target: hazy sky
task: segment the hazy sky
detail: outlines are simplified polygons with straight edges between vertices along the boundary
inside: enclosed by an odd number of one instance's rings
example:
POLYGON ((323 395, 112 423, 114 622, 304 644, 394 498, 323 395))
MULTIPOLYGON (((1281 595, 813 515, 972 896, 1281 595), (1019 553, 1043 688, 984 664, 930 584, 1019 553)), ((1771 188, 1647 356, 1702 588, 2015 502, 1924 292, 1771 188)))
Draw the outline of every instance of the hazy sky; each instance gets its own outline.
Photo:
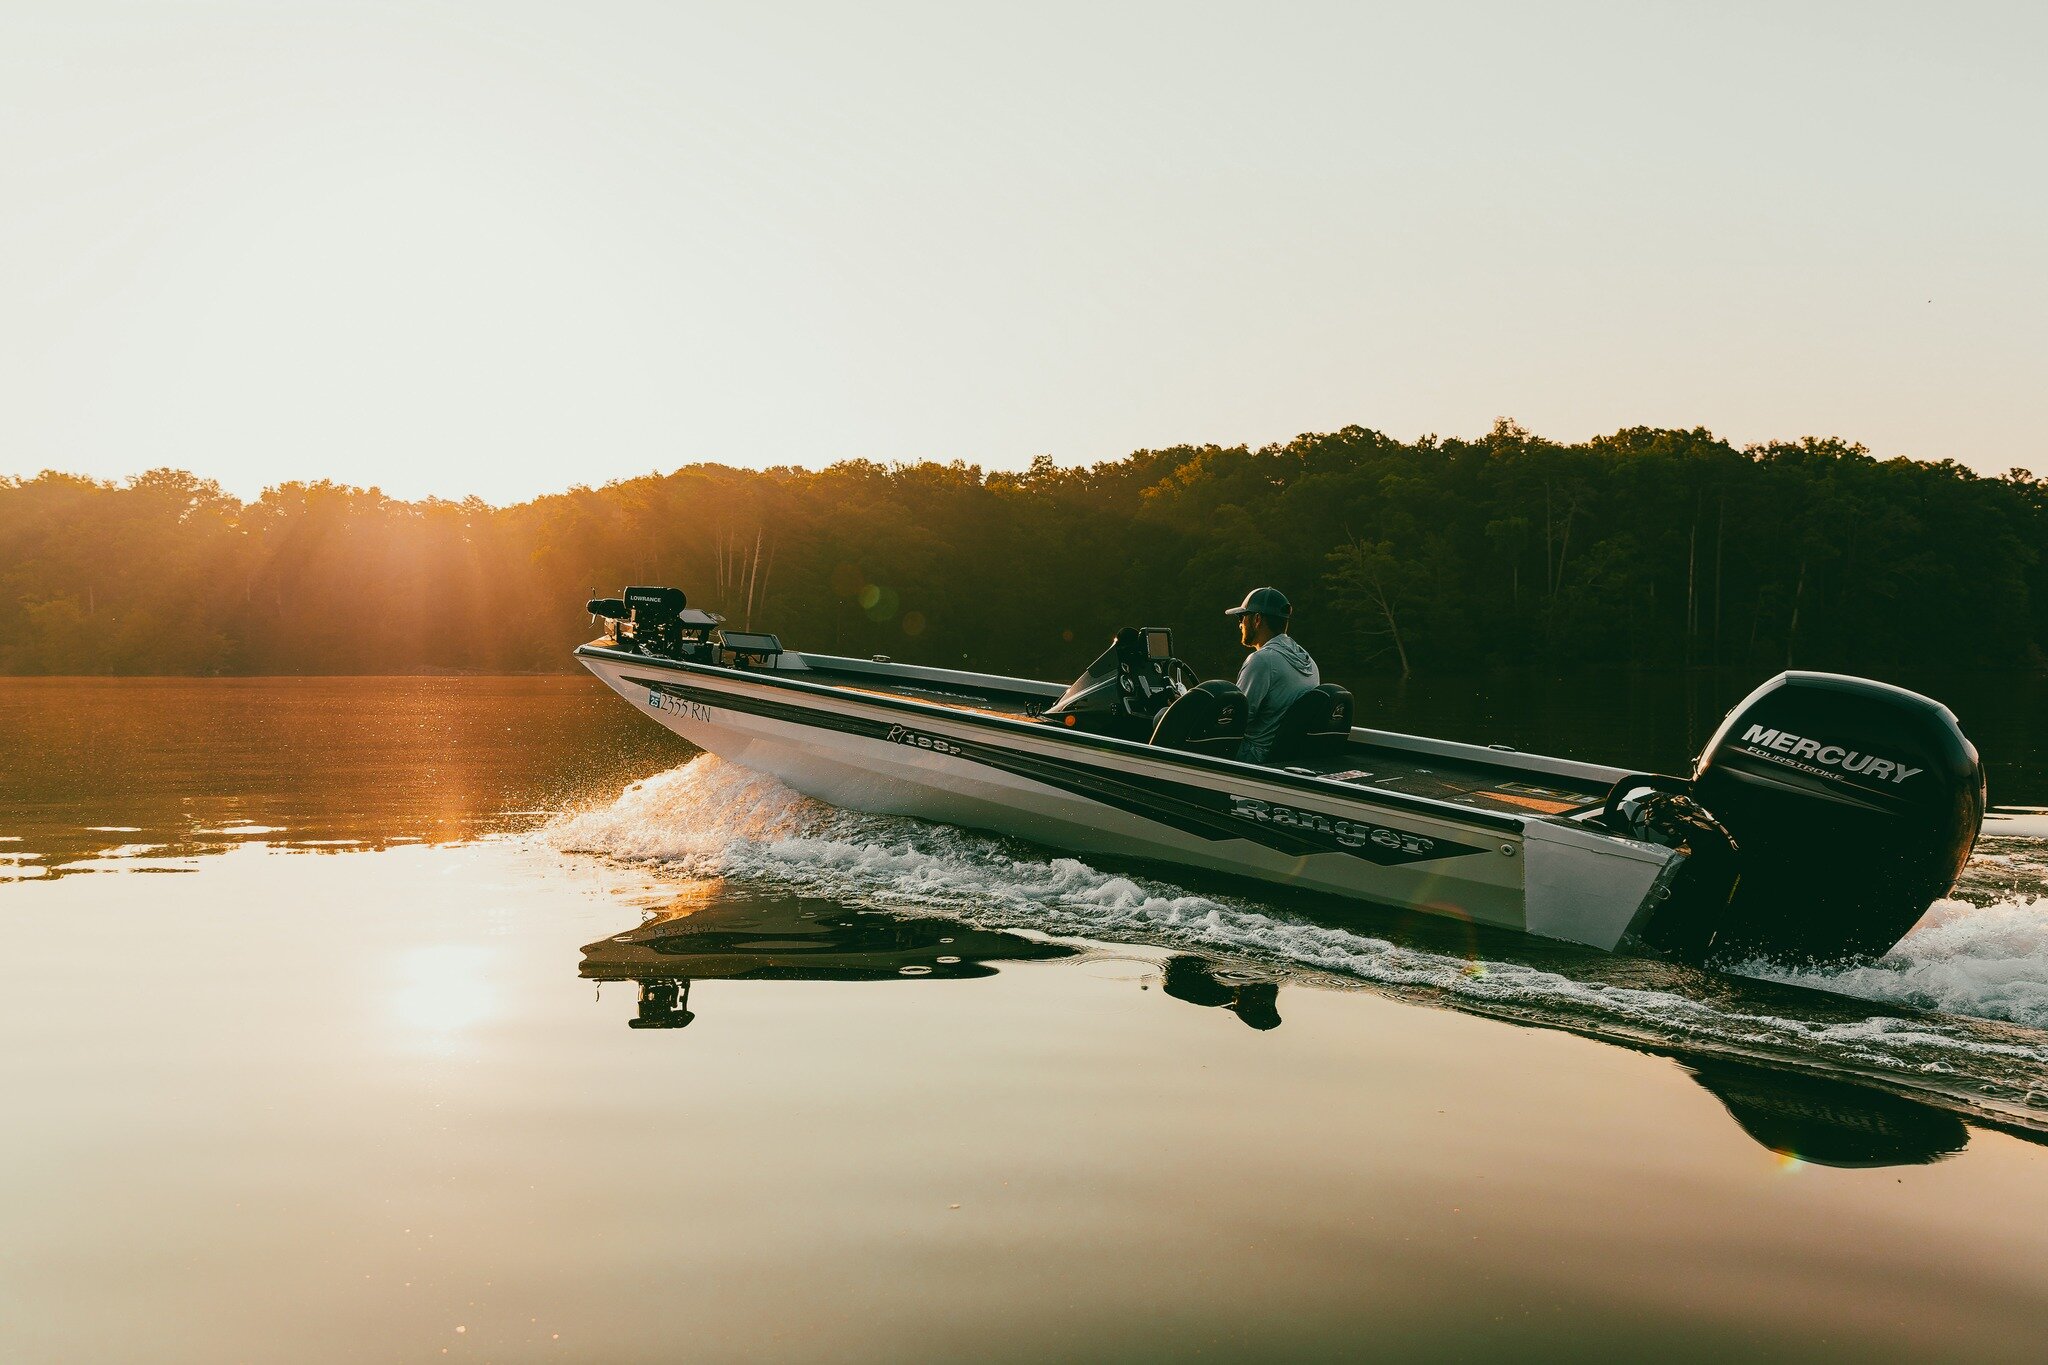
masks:
POLYGON ((2048 470, 2038 403, 2048 368, 2048 6, 1708 5, 829 5, 630 3, 0 3, 0 473, 190 467, 247 496, 284 479, 330 477, 402 493, 511 498, 709 459, 749 465, 938 458, 1017 467, 1041 452, 1073 464, 1174 442, 1264 442, 1357 422, 1400 436, 1479 433, 1499 414, 1563 440, 1634 424, 1705 425, 1735 440, 1834 433, 1891 453, 2048 470))

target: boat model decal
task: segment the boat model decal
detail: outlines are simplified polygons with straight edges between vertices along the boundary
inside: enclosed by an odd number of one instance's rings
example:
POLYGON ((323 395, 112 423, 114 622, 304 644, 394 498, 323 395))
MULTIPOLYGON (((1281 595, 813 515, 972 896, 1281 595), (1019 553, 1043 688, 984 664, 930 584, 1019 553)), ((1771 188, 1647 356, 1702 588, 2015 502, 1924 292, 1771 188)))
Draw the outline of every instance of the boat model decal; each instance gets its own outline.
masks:
POLYGON ((962 755, 963 751, 958 745, 943 738, 912 730, 902 725, 891 725, 884 737, 889 741, 917 748, 955 755, 962 755))
POLYGON ((1366 820, 1329 815, 1148 775, 1114 771, 970 740, 943 738, 896 723, 782 701, 642 677, 628 677, 625 681, 682 702, 717 707, 779 721, 889 742, 969 760, 1050 786, 1213 841, 1241 839, 1291 854, 1337 852, 1386 867, 1488 852, 1486 848, 1413 833, 1366 820))

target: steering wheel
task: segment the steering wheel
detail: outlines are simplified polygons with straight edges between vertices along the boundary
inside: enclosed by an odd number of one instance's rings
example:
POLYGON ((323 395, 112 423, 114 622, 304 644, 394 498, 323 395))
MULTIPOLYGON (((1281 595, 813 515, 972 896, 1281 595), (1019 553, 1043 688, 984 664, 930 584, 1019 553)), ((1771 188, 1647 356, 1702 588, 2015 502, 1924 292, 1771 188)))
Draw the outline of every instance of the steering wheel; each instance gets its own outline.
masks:
POLYGON ((1176 658, 1158 658, 1147 653, 1140 632, 1127 629, 1118 633, 1115 642, 1118 666, 1118 707, 1124 718, 1149 723, 1163 710, 1200 682, 1190 667, 1176 658))

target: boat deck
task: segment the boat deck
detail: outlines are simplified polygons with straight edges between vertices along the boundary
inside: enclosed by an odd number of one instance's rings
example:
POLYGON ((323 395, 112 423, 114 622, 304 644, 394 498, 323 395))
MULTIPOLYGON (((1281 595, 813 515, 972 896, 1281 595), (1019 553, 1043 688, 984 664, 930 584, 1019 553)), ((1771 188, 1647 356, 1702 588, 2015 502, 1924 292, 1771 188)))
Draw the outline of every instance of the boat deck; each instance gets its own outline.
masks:
MULTIPOLYGON (((1534 772, 1514 762, 1514 751, 1502 749, 1499 763, 1429 755, 1353 739, 1340 754, 1319 762, 1288 766, 1288 770, 1358 786, 1464 805, 1509 815, 1566 817, 1602 803, 1610 788, 1607 780, 1534 772)), ((814 662, 802 674, 808 682, 1012 719, 1034 719, 1061 690, 1047 683, 1043 692, 1028 692, 928 678, 895 678, 873 671, 855 671, 821 667, 814 662)))

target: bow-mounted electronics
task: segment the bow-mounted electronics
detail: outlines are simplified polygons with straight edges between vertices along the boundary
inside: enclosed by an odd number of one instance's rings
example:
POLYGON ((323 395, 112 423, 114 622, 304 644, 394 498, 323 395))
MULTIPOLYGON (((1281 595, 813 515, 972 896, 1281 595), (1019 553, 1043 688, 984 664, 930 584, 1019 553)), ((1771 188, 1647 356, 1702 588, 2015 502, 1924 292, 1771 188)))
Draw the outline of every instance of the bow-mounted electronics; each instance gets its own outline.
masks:
POLYGON ((658 657, 707 661, 716 644, 715 636, 724 617, 687 606, 686 594, 678 588, 655 586, 634 586, 626 588, 621 598, 590 599, 585 608, 593 616, 607 621, 607 642, 611 647, 658 657))
POLYGON ((772 634, 723 631, 713 662, 740 669, 774 669, 783 649, 778 637, 772 634))

